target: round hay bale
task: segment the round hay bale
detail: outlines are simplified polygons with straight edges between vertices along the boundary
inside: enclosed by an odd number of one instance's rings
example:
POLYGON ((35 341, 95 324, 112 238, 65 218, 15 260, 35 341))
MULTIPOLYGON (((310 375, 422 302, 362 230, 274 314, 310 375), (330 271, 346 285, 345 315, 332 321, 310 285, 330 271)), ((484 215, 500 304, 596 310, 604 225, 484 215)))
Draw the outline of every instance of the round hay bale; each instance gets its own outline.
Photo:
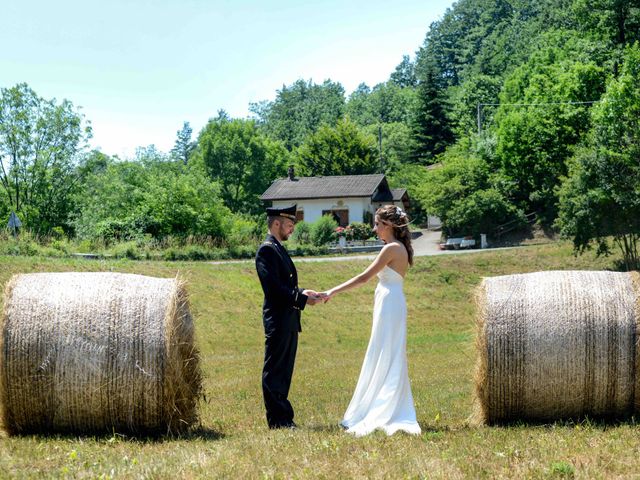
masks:
POLYGON ((182 432, 197 419, 196 404, 201 385, 198 353, 194 345, 194 329, 184 282, 179 279, 162 279, 130 274, 110 273, 70 273, 16 274, 5 288, 4 311, 0 319, 0 394, 2 427, 10 434, 61 432, 123 432, 149 434, 182 432))
POLYGON ((638 274, 597 271, 550 271, 485 278, 477 290, 478 314, 477 318, 476 419, 486 424, 524 419, 537 421, 590 416, 623 416, 633 413, 640 390, 636 385, 637 357, 636 344, 640 299, 640 285, 638 274))

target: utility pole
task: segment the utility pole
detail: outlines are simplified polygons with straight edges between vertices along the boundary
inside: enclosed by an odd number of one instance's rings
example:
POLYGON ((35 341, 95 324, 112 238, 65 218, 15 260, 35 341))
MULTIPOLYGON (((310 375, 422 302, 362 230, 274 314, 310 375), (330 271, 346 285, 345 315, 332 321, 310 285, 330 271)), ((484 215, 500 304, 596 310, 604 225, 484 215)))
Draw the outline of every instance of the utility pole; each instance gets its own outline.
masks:
POLYGON ((378 143, 379 153, 380 169, 380 173, 384 173, 384 165, 382 151, 382 128, 380 124, 379 123, 378 130, 378 143))

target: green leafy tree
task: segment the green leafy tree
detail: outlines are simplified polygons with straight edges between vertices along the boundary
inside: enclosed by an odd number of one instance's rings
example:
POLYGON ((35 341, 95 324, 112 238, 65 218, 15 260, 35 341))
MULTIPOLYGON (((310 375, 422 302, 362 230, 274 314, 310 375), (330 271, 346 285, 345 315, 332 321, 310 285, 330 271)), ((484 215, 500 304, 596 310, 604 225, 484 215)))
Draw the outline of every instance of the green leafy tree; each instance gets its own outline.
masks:
POLYGON ((381 159, 383 171, 388 175, 393 175, 402 165, 413 162, 413 155, 415 148, 413 132, 410 126, 401 122, 394 122, 368 126, 362 129, 367 134, 371 137, 376 138, 376 156, 381 159))
POLYGON ((375 115, 371 115, 369 98, 371 93, 371 88, 364 83, 361 83, 349 96, 346 105, 346 114, 354 121, 361 126, 376 123, 378 120, 375 115))
POLYGON ((427 213, 424 208, 423 204, 420 200, 429 172, 425 166, 412 163, 402 163, 388 170, 387 177, 390 188, 406 188, 411 202, 409 212, 411 219, 416 225, 425 224, 427 221, 427 213))
POLYGON ((186 165, 197 144, 192 139, 192 129, 189 123, 185 121, 181 130, 177 131, 177 136, 174 147, 171 151, 171 154, 174 159, 182 161, 183 164, 186 165))
POLYGON ((575 0, 573 7, 576 15, 583 29, 609 41, 614 45, 623 46, 640 40, 640 0, 575 0))
POLYGON ((337 122, 335 127, 321 126, 316 133, 309 136, 305 142, 297 151, 297 161, 301 172, 305 175, 317 176, 366 174, 381 171, 375 148, 375 138, 362 132, 349 118, 345 117, 337 122))
POLYGON ((451 106, 451 116, 453 129, 458 137, 473 134, 479 131, 478 121, 480 121, 480 129, 486 128, 492 123, 495 106, 478 104, 497 104, 503 81, 501 77, 478 74, 469 77, 463 84, 450 90, 451 106))
POLYGON ((390 81, 376 85, 373 89, 369 89, 366 85, 362 84, 350 96, 347 104, 346 111, 351 120, 361 126, 378 125, 385 123, 400 123, 410 124, 416 107, 417 97, 415 88, 401 88, 395 83, 390 81))
POLYGON ((68 99, 58 104, 55 100, 46 100, 40 97, 26 84, 22 83, 12 88, 1 90, 0 105, 0 184, 9 208, 20 215, 25 226, 39 233, 45 233, 56 227, 69 228, 68 221, 73 207, 70 200, 77 185, 75 165, 91 134, 90 126, 84 125, 83 117, 68 99))
POLYGON ((344 89, 340 83, 327 80, 320 85, 310 81, 299 80, 289 86, 284 86, 277 93, 274 102, 262 102, 251 105, 250 109, 255 114, 262 129, 270 136, 283 142, 286 147, 290 151, 302 144, 308 135, 315 133, 322 124, 332 125, 343 116, 345 105, 344 89))
MULTIPOLYGON (((500 169, 509 178, 515 182, 514 200, 525 210, 539 212, 543 221, 548 224, 555 219, 557 212, 557 190, 561 177, 567 175, 567 161, 573 154, 576 147, 590 129, 590 104, 578 103, 598 100, 604 91, 606 72, 601 66, 574 60, 580 56, 572 48, 582 48, 583 44, 571 44, 570 41, 561 47, 551 46, 538 52, 525 64, 515 70, 505 83, 501 98, 501 104, 495 118, 497 139, 496 151, 500 169)), ((558 41, 565 36, 557 36, 558 41)))
POLYGON ((220 184, 222 197, 228 208, 235 212, 259 213, 261 209, 260 195, 267 189, 274 179, 285 174, 288 163, 288 153, 282 144, 267 137, 259 131, 254 120, 231 120, 224 117, 209 121, 198 137, 198 147, 193 158, 202 165, 210 178, 220 184))
POLYGON ((81 206, 74 223, 79 238, 114 240, 126 240, 148 235, 154 238, 161 239, 170 235, 184 237, 188 235, 209 236, 223 240, 227 233, 231 215, 221 200, 219 186, 211 182, 197 166, 184 167, 181 162, 166 161, 162 155, 154 160, 147 154, 152 150, 148 149, 144 161, 118 161, 94 155, 83 166, 83 189, 78 193, 77 204, 81 206))
POLYGON ((438 216, 443 223, 443 230, 449 235, 477 235, 481 233, 494 234, 497 226, 510 221, 520 221, 524 224, 522 212, 509 200, 510 183, 498 173, 492 173, 490 167, 484 159, 474 153, 469 145, 459 145, 448 150, 442 159, 442 165, 429 171, 425 182, 415 191, 415 196, 429 214, 438 216))
MULTIPOLYGON (((418 52, 416 60, 416 75, 419 82, 426 80, 427 75, 435 75, 435 88, 441 89, 451 86, 457 86, 463 81, 467 70, 474 66, 483 49, 487 47, 484 40, 492 35, 494 30, 501 30, 503 26, 509 24, 521 8, 511 5, 518 2, 509 2, 502 0, 460 0, 451 8, 447 9, 442 19, 432 24, 427 34, 423 45, 418 52)), ((529 5, 535 2, 521 2, 529 5)))
POLYGON ((402 61, 395 69, 390 77, 390 81, 402 88, 409 87, 415 87, 417 84, 417 80, 415 72, 415 65, 411 61, 409 55, 403 55, 402 61))
POLYGON ((571 167, 569 176, 562 186, 560 197, 560 214, 557 222, 563 234, 572 238, 576 251, 583 252, 596 243, 598 254, 609 253, 611 240, 622 252, 626 269, 640 269, 640 66, 640 46, 636 44, 626 50, 625 60, 620 77, 609 84, 601 103, 593 109, 594 130, 587 146, 579 151, 571 167))

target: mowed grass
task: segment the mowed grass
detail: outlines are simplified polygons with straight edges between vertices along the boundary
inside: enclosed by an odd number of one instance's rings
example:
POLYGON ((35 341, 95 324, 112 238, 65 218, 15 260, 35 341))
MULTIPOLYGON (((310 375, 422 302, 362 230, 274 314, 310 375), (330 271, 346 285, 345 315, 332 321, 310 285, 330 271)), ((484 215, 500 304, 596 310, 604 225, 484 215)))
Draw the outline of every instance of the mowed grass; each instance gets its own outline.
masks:
MULTIPOLYGON (((263 350, 261 315, 262 292, 252 262, 229 264, 64 260, 0 256, 0 282, 4 283, 15 272, 108 270, 166 277, 181 274, 188 279, 204 375, 205 398, 200 405, 201 425, 185 438, 137 439, 111 433, 102 437, 54 436, 0 437, 0 477, 129 478, 486 478, 604 478, 639 475, 640 469, 640 432, 633 419, 617 423, 581 421, 536 425, 521 424, 501 427, 480 427, 467 425, 473 402, 474 338, 474 306, 472 292, 483 276, 556 269, 607 269, 613 265, 613 258, 574 257, 567 243, 495 251, 418 258, 404 283, 408 304, 408 352, 409 370, 418 419, 424 432, 419 438, 398 433, 390 438, 379 432, 363 438, 352 438, 337 426, 353 392, 370 333, 374 282, 338 297, 327 304, 305 309, 291 396, 300 430, 292 431, 269 431, 266 426, 260 384, 263 350)), ((365 269, 367 261, 353 260, 346 262, 297 263, 301 287, 326 289, 365 269)))

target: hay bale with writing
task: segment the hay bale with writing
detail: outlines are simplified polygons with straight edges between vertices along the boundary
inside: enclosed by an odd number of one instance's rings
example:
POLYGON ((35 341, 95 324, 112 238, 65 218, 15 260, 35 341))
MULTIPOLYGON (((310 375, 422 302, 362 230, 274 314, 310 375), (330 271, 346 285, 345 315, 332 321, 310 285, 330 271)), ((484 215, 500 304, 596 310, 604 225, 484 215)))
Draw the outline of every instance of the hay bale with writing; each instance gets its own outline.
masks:
POLYGON ((4 311, 0 319, 0 394, 2 427, 10 434, 61 432, 123 432, 149 434, 182 432, 196 420, 196 404, 200 391, 201 381, 197 350, 194 345, 194 328, 184 283, 179 279, 162 279, 130 274, 110 273, 73 273, 16 274, 5 288, 4 311))
POLYGON ((545 420, 591 416, 624 416, 632 413, 640 395, 640 389, 636 388, 637 354, 636 345, 640 296, 640 283, 638 273, 623 273, 599 271, 551 271, 485 278, 477 291, 478 318, 477 325, 476 419, 484 423, 506 422, 518 419, 545 420))

